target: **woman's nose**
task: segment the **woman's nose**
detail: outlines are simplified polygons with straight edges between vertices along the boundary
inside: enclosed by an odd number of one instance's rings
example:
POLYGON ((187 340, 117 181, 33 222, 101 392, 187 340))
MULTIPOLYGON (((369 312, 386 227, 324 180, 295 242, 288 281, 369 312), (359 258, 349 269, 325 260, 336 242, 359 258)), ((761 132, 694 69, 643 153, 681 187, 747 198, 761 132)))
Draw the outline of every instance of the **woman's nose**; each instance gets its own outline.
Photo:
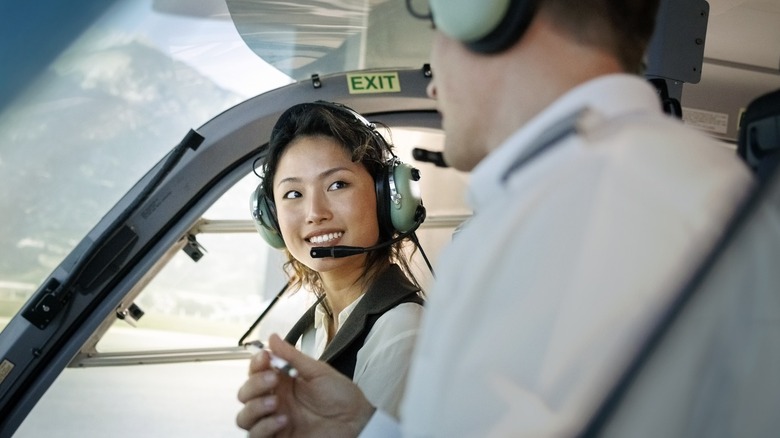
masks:
POLYGON ((331 211, 325 194, 311 194, 308 199, 307 222, 317 224, 329 219, 332 217, 331 211))

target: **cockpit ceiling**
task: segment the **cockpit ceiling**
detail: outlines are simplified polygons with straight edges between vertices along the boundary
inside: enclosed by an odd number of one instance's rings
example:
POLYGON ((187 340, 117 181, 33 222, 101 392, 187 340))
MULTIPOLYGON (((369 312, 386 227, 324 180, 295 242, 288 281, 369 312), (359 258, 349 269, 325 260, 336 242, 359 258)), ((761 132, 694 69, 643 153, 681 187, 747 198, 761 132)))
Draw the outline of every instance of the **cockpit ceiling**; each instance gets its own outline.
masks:
POLYGON ((705 51, 705 61, 734 63, 733 64, 780 74, 780 1, 774 0, 709 0, 710 13, 705 51))

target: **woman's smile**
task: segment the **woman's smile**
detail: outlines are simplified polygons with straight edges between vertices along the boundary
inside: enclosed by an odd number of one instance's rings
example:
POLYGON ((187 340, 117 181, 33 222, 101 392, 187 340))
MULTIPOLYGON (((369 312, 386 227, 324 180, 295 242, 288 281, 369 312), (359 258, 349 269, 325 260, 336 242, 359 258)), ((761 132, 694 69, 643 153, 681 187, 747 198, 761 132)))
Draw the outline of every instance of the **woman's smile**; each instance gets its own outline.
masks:
POLYGON ((322 244, 332 244, 343 236, 345 234, 342 232, 330 232, 323 234, 317 234, 306 238, 307 241, 313 244, 321 245, 322 244))

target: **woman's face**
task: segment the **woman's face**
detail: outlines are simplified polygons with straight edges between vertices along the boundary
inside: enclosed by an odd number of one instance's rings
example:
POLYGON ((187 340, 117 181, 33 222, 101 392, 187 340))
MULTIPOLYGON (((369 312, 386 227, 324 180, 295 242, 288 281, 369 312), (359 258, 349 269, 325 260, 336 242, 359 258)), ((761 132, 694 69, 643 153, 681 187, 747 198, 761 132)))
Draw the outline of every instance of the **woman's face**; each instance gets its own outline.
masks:
POLYGON ((342 245, 366 247, 378 243, 379 231, 376 209, 375 185, 373 179, 363 164, 352 162, 348 151, 332 138, 321 136, 306 136, 294 140, 283 153, 278 164, 273 183, 274 198, 279 226, 286 246, 293 257, 311 269, 320 273, 346 269, 362 269, 366 254, 341 258, 312 258, 309 251, 314 247, 342 245))

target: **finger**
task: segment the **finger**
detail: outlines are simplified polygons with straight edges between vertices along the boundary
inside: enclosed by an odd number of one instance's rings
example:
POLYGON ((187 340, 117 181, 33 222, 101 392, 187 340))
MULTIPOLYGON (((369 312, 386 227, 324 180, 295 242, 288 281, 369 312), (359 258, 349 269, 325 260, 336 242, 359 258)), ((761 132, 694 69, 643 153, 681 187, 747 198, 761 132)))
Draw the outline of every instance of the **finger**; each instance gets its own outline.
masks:
POLYGON ((243 403, 247 403, 256 398, 270 395, 279 383, 279 379, 277 373, 274 371, 263 371, 250 376, 239 389, 238 396, 238 400, 243 403))
POLYGON ((276 396, 272 395, 255 398, 247 401, 239 412, 236 417, 236 423, 241 429, 249 430, 255 426, 255 424, 259 422, 265 418, 274 414, 278 406, 278 400, 276 396))
POLYGON ((275 355, 287 361, 298 371, 300 376, 306 378, 311 378, 321 374, 330 367, 325 363, 310 357, 299 351, 295 347, 283 340, 278 335, 274 334, 269 338, 269 346, 275 355))
POLYGON ((270 360, 270 356, 268 352, 264 350, 262 350, 257 353, 253 354, 250 359, 249 367, 248 371, 249 375, 250 375, 266 370, 271 369, 270 360))
POLYGON ((272 437, 286 426, 288 422, 286 416, 282 415, 276 415, 274 416, 266 417, 254 425, 249 431, 249 438, 259 438, 272 437))

